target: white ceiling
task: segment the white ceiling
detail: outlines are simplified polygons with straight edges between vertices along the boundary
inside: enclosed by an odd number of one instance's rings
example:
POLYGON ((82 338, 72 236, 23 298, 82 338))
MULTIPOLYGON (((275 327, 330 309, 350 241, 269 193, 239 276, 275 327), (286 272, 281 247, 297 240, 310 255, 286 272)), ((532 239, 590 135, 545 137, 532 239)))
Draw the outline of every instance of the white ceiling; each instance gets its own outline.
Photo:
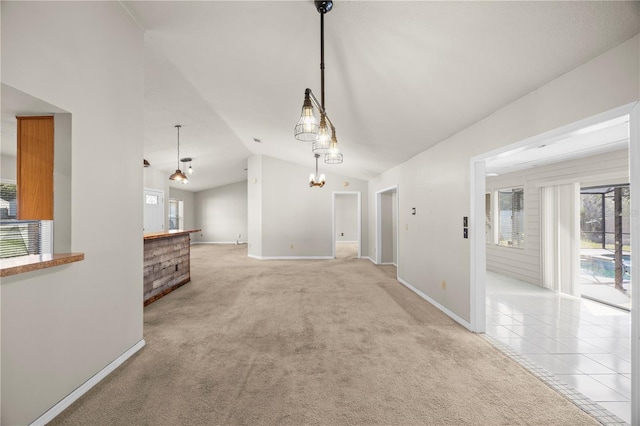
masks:
MULTIPOLYGON (((333 10, 325 17, 326 107, 335 127, 345 163, 338 165, 321 165, 320 171, 368 179, 395 166, 559 76, 637 34, 640 30, 640 2, 503 2, 335 1, 333 10)), ((246 158, 253 154, 263 154, 306 165, 313 171, 314 161, 309 144, 295 140, 293 134, 307 86, 320 94, 319 15, 311 0, 299 1, 201 1, 124 1, 120 2, 145 30, 145 128, 144 155, 153 167, 169 174, 177 167, 175 124, 182 124, 180 157, 192 157, 195 172, 188 185, 176 185, 183 189, 196 191, 246 179, 246 158)))
POLYGON ((486 174, 494 176, 582 157, 590 156, 615 150, 628 148, 629 136, 629 117, 626 115, 621 117, 594 125, 564 136, 516 149, 512 152, 502 154, 486 161, 486 174))

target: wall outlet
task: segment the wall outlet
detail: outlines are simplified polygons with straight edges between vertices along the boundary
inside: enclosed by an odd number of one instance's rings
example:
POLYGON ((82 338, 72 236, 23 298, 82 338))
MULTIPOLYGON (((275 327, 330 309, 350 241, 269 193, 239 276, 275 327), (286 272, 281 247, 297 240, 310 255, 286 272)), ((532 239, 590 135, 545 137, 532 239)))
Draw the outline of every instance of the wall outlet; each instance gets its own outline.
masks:
POLYGON ((341 233, 342 238, 344 235, 344 233, 341 233))
POLYGON ((441 288, 444 289, 446 289, 446 284, 447 286, 446 280, 442 280, 441 284, 441 288))

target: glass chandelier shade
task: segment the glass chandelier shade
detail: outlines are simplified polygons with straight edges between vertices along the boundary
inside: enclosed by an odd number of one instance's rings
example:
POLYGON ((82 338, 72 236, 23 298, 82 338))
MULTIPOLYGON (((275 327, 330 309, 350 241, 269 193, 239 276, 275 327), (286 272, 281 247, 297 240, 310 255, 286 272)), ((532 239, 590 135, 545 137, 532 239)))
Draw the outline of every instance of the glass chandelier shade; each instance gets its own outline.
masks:
POLYGON ((335 134, 335 130, 333 130, 331 140, 330 146, 328 151, 324 157, 324 162, 328 164, 339 164, 343 162, 343 156, 340 152, 338 146, 337 139, 335 134))
POLYGON ((178 182, 184 183, 184 184, 188 183, 188 177, 179 169, 177 169, 170 177, 169 179, 178 182))
POLYGON ((329 130, 325 116, 323 114, 320 121, 318 133, 318 138, 314 143, 313 141, 312 150, 313 152, 319 154, 325 154, 329 152, 331 141, 329 130))
POLYGON ((302 109, 301 115, 294 132, 296 139, 303 141, 314 141, 318 139, 318 134, 319 128, 317 120, 314 115, 313 106, 310 98, 308 94, 306 94, 302 109))
POLYGON ((325 185, 326 181, 325 174, 320 174, 319 178, 316 182, 316 180, 314 173, 310 174, 310 187, 317 186, 322 187, 325 185))
POLYGON ((316 167, 315 174, 311 172, 309 179, 309 186, 312 187, 322 187, 325 185, 326 181, 325 174, 319 174, 318 171, 318 159, 321 155, 316 153, 314 155, 316 163, 316 167), (317 181, 316 179, 317 176, 317 181))
POLYGON ((188 175, 192 175, 194 172, 194 170, 192 166, 192 160, 194 160, 190 157, 186 157, 179 160, 183 163, 183 165, 184 169, 185 167, 186 172, 188 175), (187 169, 187 164, 185 163, 188 163, 188 167, 187 169))

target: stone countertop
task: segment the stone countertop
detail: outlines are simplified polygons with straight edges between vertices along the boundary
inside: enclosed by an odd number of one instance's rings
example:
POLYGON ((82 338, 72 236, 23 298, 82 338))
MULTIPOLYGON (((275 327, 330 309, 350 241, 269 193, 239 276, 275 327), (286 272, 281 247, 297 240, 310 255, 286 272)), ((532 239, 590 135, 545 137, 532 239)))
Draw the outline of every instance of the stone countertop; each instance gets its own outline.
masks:
POLYGON ((198 229, 184 230, 180 229, 178 230, 174 230, 152 233, 144 234, 143 237, 145 241, 148 240, 158 239, 165 238, 169 238, 177 236, 186 235, 191 233, 200 232, 202 229, 198 229))
POLYGON ((84 253, 66 253, 62 254, 53 254, 31 255, 0 259, 0 277, 5 277, 23 273, 52 267, 67 264, 84 260, 84 253))

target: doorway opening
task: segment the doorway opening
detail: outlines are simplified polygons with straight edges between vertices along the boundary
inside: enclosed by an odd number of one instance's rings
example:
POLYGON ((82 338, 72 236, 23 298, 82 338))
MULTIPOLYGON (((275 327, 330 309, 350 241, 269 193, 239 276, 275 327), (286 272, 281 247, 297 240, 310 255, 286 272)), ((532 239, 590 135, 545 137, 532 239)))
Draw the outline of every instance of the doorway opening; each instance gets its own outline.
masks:
POLYGON ((340 259, 352 259, 361 257, 361 193, 356 191, 346 191, 342 192, 333 192, 333 257, 340 259))
POLYGON ((169 230, 179 230, 184 228, 183 219, 183 206, 184 204, 182 200, 173 199, 169 199, 169 230))
POLYGON ((580 192, 581 203, 580 224, 581 244, 580 248, 581 290, 582 297, 603 303, 629 311, 631 307, 631 260, 630 215, 631 205, 629 184, 582 188, 580 192))
POLYGON ((376 247, 376 264, 381 265, 393 265, 397 267, 398 251, 398 195, 397 186, 376 192, 377 218, 376 247))
MULTIPOLYGON (((628 422, 640 418, 635 389, 640 378, 631 372, 638 367, 638 348, 636 344, 640 322, 637 310, 638 292, 633 292, 634 277, 630 276, 628 284, 633 301, 631 313, 578 297, 581 289, 581 242, 584 238, 581 227, 581 192, 590 188, 614 187, 629 182, 637 182, 640 171, 640 105, 630 104, 471 159, 472 223, 482 223, 483 216, 494 223, 472 229, 471 254, 471 327, 475 332, 485 332, 494 340, 551 372, 560 383, 570 386, 628 422), (517 182, 503 182, 514 175, 496 168, 509 163, 538 177, 538 183, 528 175, 525 181, 525 221, 524 248, 495 248, 496 242, 489 239, 494 233, 496 211, 489 212, 486 203, 496 186, 513 185, 517 182), (505 270, 496 273, 496 253, 503 257, 505 270), (562 169, 542 175, 553 163, 562 169), (556 157, 548 160, 541 155, 547 149, 556 157), (609 140, 598 140, 609 130, 613 133, 609 140), (606 382, 607 375, 622 380, 615 382, 606 382), (615 137, 616 129, 624 132, 623 137, 615 137), (530 266, 518 262, 528 257, 530 266), (603 392, 609 392, 607 399, 602 399, 603 392), (537 217, 537 225, 529 220, 537 217), (528 249, 530 256, 523 256, 528 249)), ((638 241, 640 236, 637 225, 633 223, 629 228, 629 242, 638 241)), ((639 195, 640 187, 629 185, 630 204, 639 195)), ((629 251, 630 267, 639 254, 629 251)))

